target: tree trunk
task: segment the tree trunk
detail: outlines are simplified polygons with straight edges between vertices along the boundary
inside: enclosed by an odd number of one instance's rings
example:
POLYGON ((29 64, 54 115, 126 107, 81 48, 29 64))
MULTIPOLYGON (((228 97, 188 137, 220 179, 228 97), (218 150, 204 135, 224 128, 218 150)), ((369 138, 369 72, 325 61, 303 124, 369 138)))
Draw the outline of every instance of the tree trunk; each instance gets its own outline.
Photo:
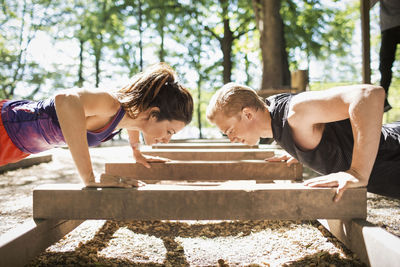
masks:
POLYGON ((159 54, 159 60, 162 62, 166 61, 165 60, 165 55, 164 42, 165 34, 164 30, 165 20, 165 15, 166 15, 164 11, 162 11, 160 15, 159 27, 160 31, 160 36, 161 40, 159 54))
MULTIPOLYGON (((78 87, 82 87, 83 85, 84 80, 83 75, 83 57, 84 43, 85 41, 81 38, 79 38, 80 47, 79 58, 78 78, 78 79, 77 83, 76 83, 78 87)), ((82 29, 82 26, 81 27, 82 29)))
POLYGON ((199 137, 201 139, 203 138, 202 134, 202 130, 201 113, 201 90, 202 78, 201 74, 199 74, 199 78, 197 82, 198 94, 197 114, 198 119, 199 137))
POLYGON ((139 63, 140 61, 139 67, 140 65, 140 71, 143 71, 143 52, 142 35, 142 31, 143 33, 142 26, 142 4, 141 0, 138 1, 139 17, 138 21, 139 37, 139 46, 140 56, 139 63))
POLYGON ((288 65, 287 54, 285 48, 285 44, 283 22, 280 14, 281 0, 252 0, 254 10, 256 17, 256 24, 260 34, 260 46, 262 54, 263 74, 262 76, 261 89, 276 88, 281 88, 290 85, 290 75, 288 65))
POLYGON ((229 3, 225 0, 220 0, 221 5, 223 11, 222 12, 224 27, 224 34, 223 38, 220 39, 220 43, 223 54, 223 78, 224 84, 231 82, 232 64, 231 53, 232 55, 232 48, 234 39, 233 37, 233 33, 230 28, 230 22, 228 14, 228 5, 229 3))

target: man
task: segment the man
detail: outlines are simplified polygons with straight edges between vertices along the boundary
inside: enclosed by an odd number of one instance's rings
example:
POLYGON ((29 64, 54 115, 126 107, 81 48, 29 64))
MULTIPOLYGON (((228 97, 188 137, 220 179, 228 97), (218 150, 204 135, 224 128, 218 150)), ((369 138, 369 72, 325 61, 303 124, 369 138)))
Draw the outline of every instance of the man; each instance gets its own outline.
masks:
MULTIPOLYGON (((380 0, 380 18, 381 38, 380 59, 380 63, 379 68, 381 75, 381 80, 380 84, 385 90, 387 96, 388 92, 391 82, 392 76, 392 68, 396 53, 397 44, 400 43, 400 0, 380 0)), ((392 108, 388 101, 386 96, 385 100, 384 109, 385 112, 392 108)), ((371 6, 375 5, 378 0, 371 0, 371 6)))
POLYGON ((267 138, 273 138, 294 158, 323 175, 306 181, 306 185, 314 187, 338 187, 334 201, 339 200, 346 189, 352 187, 367 187, 368 191, 392 197, 400 198, 400 122, 382 126, 383 105, 386 93, 382 87, 370 85, 360 85, 337 87, 322 91, 310 91, 297 94, 281 94, 269 97, 264 101, 251 88, 233 83, 228 83, 216 92, 212 98, 207 109, 207 117, 209 121, 217 125, 221 131, 227 135, 232 142, 241 142, 246 144, 255 145, 260 137, 267 138))

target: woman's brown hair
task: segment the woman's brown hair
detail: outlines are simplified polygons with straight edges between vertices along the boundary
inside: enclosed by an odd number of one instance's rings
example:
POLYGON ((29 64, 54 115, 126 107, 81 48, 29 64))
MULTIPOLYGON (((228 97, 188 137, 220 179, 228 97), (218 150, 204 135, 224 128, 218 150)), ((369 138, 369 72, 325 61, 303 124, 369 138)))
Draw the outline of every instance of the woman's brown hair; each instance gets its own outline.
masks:
POLYGON ((139 113, 153 107, 158 107, 161 111, 159 112, 151 114, 157 116, 158 121, 165 120, 176 120, 181 121, 187 124, 192 120, 193 106, 193 100, 189 91, 176 81, 176 75, 173 69, 166 63, 159 63, 149 67, 144 71, 135 75, 133 79, 132 83, 118 90, 116 95, 122 106, 131 118, 136 118, 139 113))

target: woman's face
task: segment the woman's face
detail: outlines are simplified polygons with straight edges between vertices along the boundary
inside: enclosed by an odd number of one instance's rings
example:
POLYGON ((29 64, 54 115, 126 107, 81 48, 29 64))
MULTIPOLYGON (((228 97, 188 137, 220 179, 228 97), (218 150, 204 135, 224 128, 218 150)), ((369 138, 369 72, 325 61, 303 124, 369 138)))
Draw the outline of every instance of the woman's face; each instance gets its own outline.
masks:
POLYGON ((150 117, 145 124, 142 129, 143 136, 146 144, 150 145, 158 143, 168 143, 171 138, 173 134, 177 133, 185 127, 185 123, 181 121, 175 120, 170 120, 172 121, 166 120, 159 121, 154 117, 150 117))

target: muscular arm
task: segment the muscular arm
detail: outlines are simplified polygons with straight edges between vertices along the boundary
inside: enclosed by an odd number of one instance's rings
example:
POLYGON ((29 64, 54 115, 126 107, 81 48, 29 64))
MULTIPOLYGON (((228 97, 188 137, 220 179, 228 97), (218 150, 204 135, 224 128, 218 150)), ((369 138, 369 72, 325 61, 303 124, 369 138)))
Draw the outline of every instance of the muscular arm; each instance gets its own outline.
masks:
POLYGON ((94 182, 94 177, 91 160, 89 152, 86 132, 87 134, 87 119, 90 117, 94 118, 99 117, 112 117, 118 108, 112 96, 104 92, 95 92, 75 90, 68 90, 55 95, 55 102, 56 110, 62 132, 80 176, 84 183, 88 185, 94 182))
POLYGON ((354 144, 351 167, 347 172, 357 179, 351 183, 350 187, 366 186, 377 154, 379 143, 382 123, 383 105, 385 94, 383 88, 371 85, 357 85, 353 86, 336 87, 325 91, 312 92, 296 95, 290 105, 288 120, 292 128, 295 141, 299 146, 305 149, 311 149, 315 147, 320 140, 322 124, 349 118, 351 123, 354 140, 354 144))

